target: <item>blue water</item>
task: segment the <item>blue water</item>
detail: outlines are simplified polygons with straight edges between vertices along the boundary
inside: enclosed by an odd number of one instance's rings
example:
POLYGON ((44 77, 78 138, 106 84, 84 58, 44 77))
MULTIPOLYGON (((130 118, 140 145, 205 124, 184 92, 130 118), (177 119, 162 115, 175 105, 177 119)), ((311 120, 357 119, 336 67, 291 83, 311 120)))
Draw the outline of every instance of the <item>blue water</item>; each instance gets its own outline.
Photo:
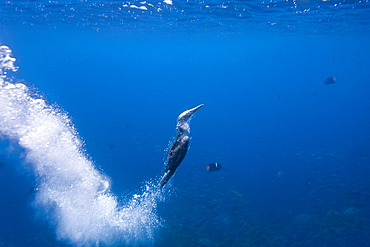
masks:
POLYGON ((0 223, 0 246, 189 246, 212 247, 251 246, 366 247, 370 240, 370 6, 368 1, 173 1, 115 2, 93 1, 10 1, 0 4, 0 223), (176 133, 176 118, 181 112, 204 103, 192 119, 190 149, 175 175, 161 191, 155 187, 164 169, 168 148, 176 133), (213 162, 219 162, 223 169, 209 173, 204 167, 213 162), (335 83, 327 85, 323 82, 329 77, 336 77, 335 83))

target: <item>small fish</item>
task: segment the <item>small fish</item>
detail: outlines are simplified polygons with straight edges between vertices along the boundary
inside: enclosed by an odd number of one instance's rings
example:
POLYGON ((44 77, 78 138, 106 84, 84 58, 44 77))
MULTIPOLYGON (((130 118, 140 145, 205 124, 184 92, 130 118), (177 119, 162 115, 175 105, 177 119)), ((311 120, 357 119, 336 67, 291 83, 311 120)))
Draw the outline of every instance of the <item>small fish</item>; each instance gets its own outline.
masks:
POLYGON ((210 172, 219 170, 223 167, 218 163, 212 163, 206 166, 206 170, 210 171, 210 172))
POLYGON ((30 194, 34 194, 40 189, 38 187, 34 186, 33 187, 29 189, 27 193, 30 194))
POLYGON ((329 77, 324 81, 325 85, 334 84, 336 82, 337 78, 335 77, 329 77))
POLYGON ((245 196, 241 193, 235 190, 230 190, 230 191, 233 196, 240 197, 241 198, 245 196))
POLYGON ((309 187, 311 185, 311 181, 309 180, 307 180, 306 183, 309 187))

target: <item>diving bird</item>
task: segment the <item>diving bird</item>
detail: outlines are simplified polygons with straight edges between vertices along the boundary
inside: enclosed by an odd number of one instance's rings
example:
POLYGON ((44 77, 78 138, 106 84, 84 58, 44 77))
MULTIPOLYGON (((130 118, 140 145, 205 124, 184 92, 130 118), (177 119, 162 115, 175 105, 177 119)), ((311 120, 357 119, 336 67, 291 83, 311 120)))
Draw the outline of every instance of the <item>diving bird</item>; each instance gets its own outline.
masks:
POLYGON ((176 128, 177 130, 177 135, 175 141, 171 145, 167 158, 165 170, 163 175, 158 185, 162 188, 174 174, 186 155, 189 146, 189 142, 190 126, 189 124, 191 119, 194 114, 199 108, 203 106, 202 104, 189 110, 185 111, 178 116, 176 128))

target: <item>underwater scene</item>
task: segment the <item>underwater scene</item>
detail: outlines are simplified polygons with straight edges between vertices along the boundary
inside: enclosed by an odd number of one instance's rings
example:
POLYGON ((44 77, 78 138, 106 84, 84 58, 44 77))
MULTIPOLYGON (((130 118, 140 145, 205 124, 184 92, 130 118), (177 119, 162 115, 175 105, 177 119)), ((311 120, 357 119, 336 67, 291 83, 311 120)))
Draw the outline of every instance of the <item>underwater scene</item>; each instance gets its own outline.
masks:
POLYGON ((10 0, 0 4, 0 246, 11 247, 137 246, 146 247, 368 247, 370 239, 370 2, 366 0, 275 0, 230 1, 210 0, 111 1, 89 0, 50 1, 10 0))

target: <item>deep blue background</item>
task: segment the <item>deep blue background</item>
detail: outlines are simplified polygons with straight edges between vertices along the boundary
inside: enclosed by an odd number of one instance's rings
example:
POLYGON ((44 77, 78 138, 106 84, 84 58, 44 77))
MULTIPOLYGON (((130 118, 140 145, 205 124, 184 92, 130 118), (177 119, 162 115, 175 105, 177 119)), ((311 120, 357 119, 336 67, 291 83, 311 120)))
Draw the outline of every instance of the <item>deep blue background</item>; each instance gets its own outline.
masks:
MULTIPOLYGON (((158 233, 157 245, 166 246, 274 246, 365 246, 370 239, 370 177, 370 110, 370 55, 370 36, 351 34, 315 34, 264 32, 237 34, 151 33, 101 32, 74 30, 29 28, 22 30, 2 30, 0 41, 11 48, 20 68, 15 77, 38 89, 50 102, 58 105, 68 113, 84 141, 87 152, 99 168, 113 180, 112 189, 119 197, 137 191, 144 182, 160 175, 164 166, 165 150, 175 133, 175 126, 178 113, 202 103, 206 105, 196 113, 191 125, 191 146, 187 156, 172 182, 175 192, 170 201, 160 206, 159 213, 166 221, 166 228, 158 233), (205 166, 212 162, 220 162, 224 169, 213 173, 206 173, 205 166), (329 76, 337 76, 337 83, 325 86, 324 81, 329 76)), ((1 178, 1 198, 8 198, 6 203, 2 203, 2 226, 0 232, 11 231, 16 237, 3 236, 5 246, 19 240, 24 230, 34 242, 46 227, 34 221, 41 231, 25 222, 33 221, 32 211, 29 207, 32 197, 27 188, 32 185, 32 178, 20 168, 12 169, 8 164, 20 164, 15 157, 7 157, 1 173, 14 175, 1 178), (3 223, 9 220, 9 203, 19 208, 10 214, 26 220, 10 226, 3 223), (14 192, 18 199, 10 199, 14 192)), ((53 242, 53 232, 44 235, 53 242)))

